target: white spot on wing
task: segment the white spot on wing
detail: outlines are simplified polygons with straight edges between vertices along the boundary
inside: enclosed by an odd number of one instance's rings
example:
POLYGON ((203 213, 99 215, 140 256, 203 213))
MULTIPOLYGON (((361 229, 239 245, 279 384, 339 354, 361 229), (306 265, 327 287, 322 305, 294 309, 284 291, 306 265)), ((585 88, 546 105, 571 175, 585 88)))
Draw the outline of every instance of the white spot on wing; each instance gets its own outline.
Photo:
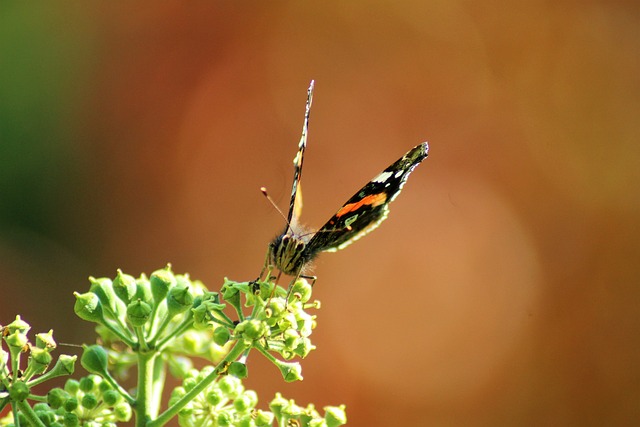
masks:
POLYGON ((299 163, 301 155, 301 153, 299 150, 298 152, 293 160, 294 165, 297 165, 299 163))
POLYGON ((373 182, 385 183, 388 179, 392 174, 392 172, 382 172, 376 177, 371 181, 373 182))

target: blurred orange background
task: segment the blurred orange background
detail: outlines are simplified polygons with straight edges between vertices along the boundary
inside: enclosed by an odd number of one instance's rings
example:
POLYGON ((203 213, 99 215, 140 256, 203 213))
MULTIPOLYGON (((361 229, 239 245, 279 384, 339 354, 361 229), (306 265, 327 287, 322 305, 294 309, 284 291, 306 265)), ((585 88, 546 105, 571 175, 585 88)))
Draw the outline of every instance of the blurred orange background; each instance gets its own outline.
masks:
POLYGON ((269 240, 284 227, 282 219, 258 192, 265 185, 283 208, 287 205, 295 151, 300 134, 308 82, 317 80, 304 175, 305 199, 304 222, 318 228, 362 185, 416 144, 428 139, 431 155, 413 174, 381 228, 340 253, 322 255, 316 264, 314 296, 323 302, 313 340, 318 348, 303 363, 303 383, 283 384, 275 367, 252 355, 248 386, 258 391, 264 408, 276 390, 301 404, 346 405, 350 426, 391 426, 636 425, 640 424, 640 8, 637 2, 579 1, 463 2, 180 2, 106 3, 3 3, 0 7, 0 324, 7 324, 19 313, 39 332, 53 328, 58 342, 90 342, 92 326, 74 317, 72 290, 87 291, 89 275, 114 277, 116 267, 136 276, 172 263, 176 272, 187 272, 217 290, 224 276, 240 281, 253 279, 260 270, 269 240))

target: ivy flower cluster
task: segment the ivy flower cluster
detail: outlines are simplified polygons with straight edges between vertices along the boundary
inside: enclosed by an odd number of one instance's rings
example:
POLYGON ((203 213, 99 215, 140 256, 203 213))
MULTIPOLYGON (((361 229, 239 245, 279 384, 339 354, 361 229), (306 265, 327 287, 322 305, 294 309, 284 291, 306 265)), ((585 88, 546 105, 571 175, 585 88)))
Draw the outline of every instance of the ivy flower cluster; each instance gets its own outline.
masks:
MULTIPOLYGON (((44 416, 42 411, 38 412, 28 404, 28 400, 45 401, 45 397, 34 394, 33 388, 47 381, 60 376, 70 375, 74 372, 77 356, 65 355, 60 355, 52 369, 48 370, 53 360, 52 352, 56 349, 57 345, 53 337, 53 331, 36 334, 35 345, 31 343, 28 336, 31 326, 17 315, 13 322, 0 328, 2 332, 2 346, 0 346, 0 413, 8 405, 12 405, 12 412, 8 420, 22 418, 25 422, 29 419, 32 424, 36 424, 44 416), (24 367, 24 355, 28 360, 24 367)), ((4 423, 9 421, 0 421, 0 425, 4 423)))
POLYGON ((192 280, 186 275, 175 274, 169 265, 146 276, 133 277, 119 270, 114 278, 90 278, 90 290, 85 293, 76 293, 75 312, 80 318, 95 323, 99 339, 98 344, 84 346, 80 363, 89 375, 79 380, 69 379, 62 388, 54 388, 47 395, 38 396, 31 391, 34 386, 54 377, 73 373, 76 356, 60 356, 53 369, 48 370, 56 344, 51 333, 36 335, 36 344, 32 346, 27 337, 30 326, 18 316, 14 322, 2 328, 3 346, 0 350, 0 410, 10 403, 14 411, 0 422, 0 426, 99 426, 110 427, 135 417, 138 427, 161 427, 176 416, 183 427, 211 425, 252 427, 276 425, 292 425, 316 427, 336 427, 346 423, 344 407, 326 407, 323 417, 311 405, 303 408, 277 394, 267 410, 257 409, 258 397, 254 391, 245 389, 242 380, 248 376, 247 359, 253 349, 277 366, 286 382, 302 380, 301 365, 294 358, 304 359, 315 347, 309 339, 317 321, 307 310, 321 307, 318 301, 310 302, 312 287, 306 280, 298 280, 288 292, 271 281, 237 282, 225 279, 220 292, 209 292, 201 282, 192 280), (164 411, 161 400, 167 372, 182 380, 182 385, 174 389, 164 411), (120 382, 135 366, 137 381, 134 391, 126 389, 120 382), (200 370, 194 369, 193 358, 202 358, 209 364, 200 370), (23 359, 25 353, 29 356, 25 367, 23 359))
MULTIPOLYGON (((322 417, 311 404, 305 408, 296 405, 294 401, 285 399, 278 393, 269 405, 269 411, 256 409, 258 398, 254 391, 245 389, 240 379, 229 375, 222 377, 208 387, 180 411, 178 417, 180 425, 184 427, 199 426, 218 426, 259 427, 272 426, 275 420, 279 426, 295 425, 302 427, 336 427, 346 424, 345 407, 324 407, 325 413, 322 417)), ((178 401, 196 384, 211 374, 211 366, 200 371, 192 370, 183 381, 183 385, 174 389, 169 403, 178 401)))

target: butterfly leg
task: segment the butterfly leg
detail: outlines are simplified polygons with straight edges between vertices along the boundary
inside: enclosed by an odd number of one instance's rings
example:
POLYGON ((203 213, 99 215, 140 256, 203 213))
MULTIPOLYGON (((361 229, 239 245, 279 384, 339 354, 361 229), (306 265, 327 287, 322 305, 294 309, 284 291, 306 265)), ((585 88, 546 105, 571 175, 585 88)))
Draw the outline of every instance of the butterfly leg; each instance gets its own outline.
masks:
POLYGON ((299 277, 310 281, 311 283, 309 284, 313 287, 315 283, 317 280, 317 276, 313 276, 301 275, 299 277))
POLYGON ((270 246, 266 254, 264 264, 262 269, 256 281, 262 281, 263 279, 268 280, 270 277, 273 263, 272 262, 271 249, 270 246), (266 276, 265 278, 265 274, 266 272, 266 276))
MULTIPOLYGON (((263 281, 272 282, 274 283, 274 290, 277 282, 280 276, 280 274, 277 276, 272 276, 273 267, 272 256, 271 248, 269 247, 265 257, 264 265, 258 277, 254 280, 250 282, 253 287, 254 293, 257 293, 260 287, 259 283, 263 281)), ((269 297, 269 302, 273 294, 273 289, 269 297)))

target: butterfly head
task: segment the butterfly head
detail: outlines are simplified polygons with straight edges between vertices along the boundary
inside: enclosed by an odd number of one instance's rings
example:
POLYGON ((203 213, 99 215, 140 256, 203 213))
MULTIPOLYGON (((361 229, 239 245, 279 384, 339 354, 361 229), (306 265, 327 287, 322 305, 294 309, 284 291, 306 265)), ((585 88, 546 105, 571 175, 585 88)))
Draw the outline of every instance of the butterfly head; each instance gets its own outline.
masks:
POLYGON ((294 233, 289 226, 284 233, 273 239, 269 246, 269 256, 273 265, 279 270, 285 274, 293 276, 299 275, 309 263, 317 254, 305 250, 312 234, 306 233, 294 233))

